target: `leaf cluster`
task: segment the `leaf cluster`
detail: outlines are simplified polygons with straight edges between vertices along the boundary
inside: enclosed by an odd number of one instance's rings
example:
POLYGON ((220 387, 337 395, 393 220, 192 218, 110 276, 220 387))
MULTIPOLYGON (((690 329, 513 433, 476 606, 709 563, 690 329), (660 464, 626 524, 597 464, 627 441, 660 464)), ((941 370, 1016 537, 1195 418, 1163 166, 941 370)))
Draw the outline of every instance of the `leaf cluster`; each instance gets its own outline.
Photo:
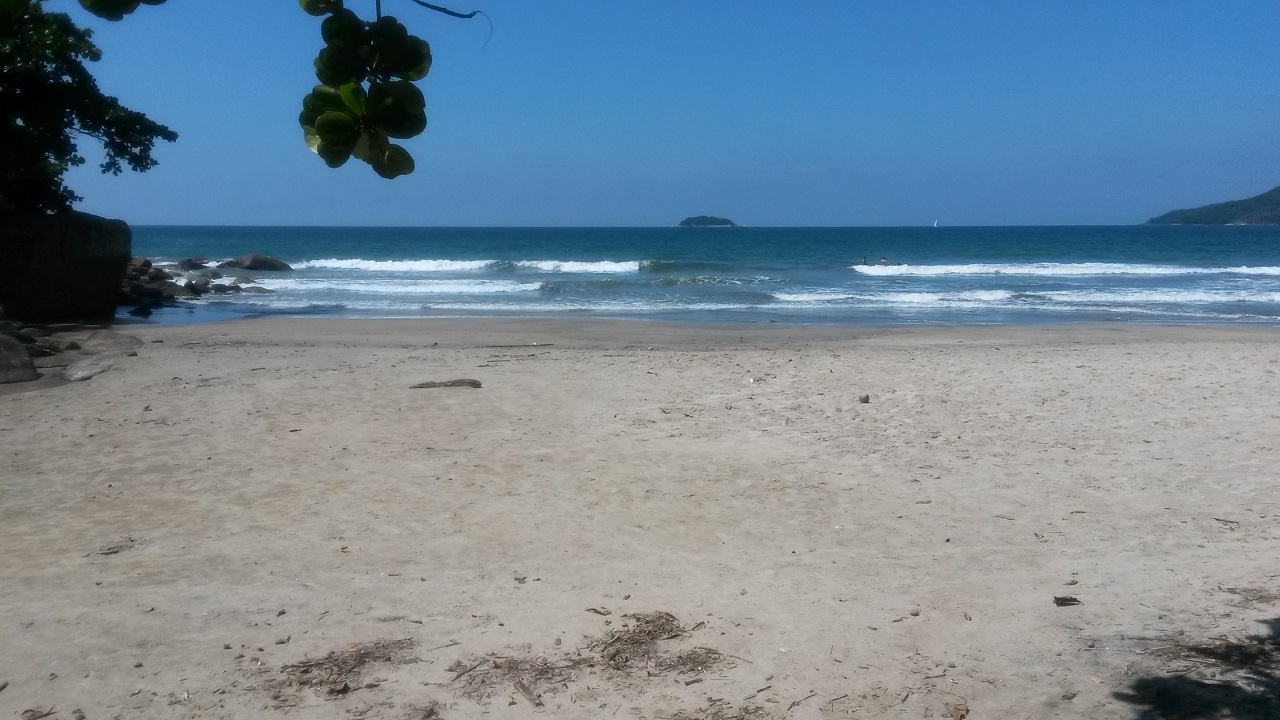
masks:
MULTIPOLYGON (((84 63, 100 60, 101 53, 91 40, 91 31, 77 27, 67 14, 46 12, 39 0, 9 0, 0 4, 0 214, 64 212, 80 198, 62 182, 65 171, 86 161, 77 148, 77 136, 87 136, 101 142, 104 152, 103 173, 120 174, 125 166, 136 171, 146 171, 157 165, 151 153, 157 139, 175 141, 178 134, 102 93, 84 63)), ((88 10, 109 19, 131 12, 142 2, 153 5, 164 0, 80 0, 88 10)))
POLYGON ((369 164, 381 176, 389 179, 414 172, 414 159, 405 149, 390 140, 414 138, 426 129, 425 97, 414 83, 427 76, 432 60, 429 43, 413 35, 394 17, 386 16, 367 22, 343 6, 342 0, 299 0, 302 9, 312 15, 325 17, 320 29, 325 45, 314 61, 318 84, 304 99, 299 119, 307 145, 331 167, 340 167, 353 156, 369 164))

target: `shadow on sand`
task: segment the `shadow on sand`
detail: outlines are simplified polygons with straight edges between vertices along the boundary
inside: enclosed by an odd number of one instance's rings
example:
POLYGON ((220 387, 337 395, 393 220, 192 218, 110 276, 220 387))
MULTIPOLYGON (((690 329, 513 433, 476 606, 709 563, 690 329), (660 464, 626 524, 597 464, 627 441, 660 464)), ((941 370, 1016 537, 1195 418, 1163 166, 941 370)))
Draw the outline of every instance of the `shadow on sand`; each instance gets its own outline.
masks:
POLYGON ((1280 617, 1262 621, 1269 628, 1266 635, 1241 638, 1227 638, 1196 645, 1177 645, 1162 649, 1160 656, 1176 662, 1181 668, 1170 675, 1141 677, 1133 681, 1125 691, 1114 693, 1117 699, 1138 706, 1138 720, 1277 720, 1280 716, 1280 617), (1188 677, 1196 670, 1200 676, 1210 675, 1213 679, 1199 679, 1188 677))

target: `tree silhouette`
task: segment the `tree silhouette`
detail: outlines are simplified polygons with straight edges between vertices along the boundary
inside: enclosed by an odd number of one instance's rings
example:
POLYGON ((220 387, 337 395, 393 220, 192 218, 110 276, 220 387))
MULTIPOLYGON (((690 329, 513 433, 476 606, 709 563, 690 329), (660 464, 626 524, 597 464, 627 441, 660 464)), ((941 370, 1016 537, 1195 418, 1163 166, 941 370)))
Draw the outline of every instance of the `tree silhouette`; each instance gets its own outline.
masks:
MULTIPOLYGON (((54 214, 68 211, 80 198, 62 182, 66 171, 85 162, 75 142, 82 136, 98 140, 105 150, 104 173, 119 174, 125 167, 142 173, 157 165, 151 153, 157 140, 175 141, 178 134, 102 93, 84 63, 99 61, 102 52, 91 42, 92 31, 78 27, 66 13, 46 12, 42 0, 0 0, 0 215, 24 213, 54 214)), ((344 6, 343 0, 298 0, 303 11, 324 19, 320 29, 324 45, 314 63, 319 84, 304 98, 299 120, 307 146, 332 167, 339 167, 355 156, 385 179, 410 174, 415 167, 412 155, 391 140, 414 138, 426 129, 425 97, 415 83, 426 77, 432 63, 429 43, 413 35, 396 18, 382 13, 382 0, 374 0, 374 19, 366 20, 344 6)), ((107 20, 120 20, 144 5, 161 5, 166 0, 78 0, 85 10, 107 20)), ((455 17, 468 18, 482 13, 460 13, 419 0, 409 1, 421 7, 455 17)))

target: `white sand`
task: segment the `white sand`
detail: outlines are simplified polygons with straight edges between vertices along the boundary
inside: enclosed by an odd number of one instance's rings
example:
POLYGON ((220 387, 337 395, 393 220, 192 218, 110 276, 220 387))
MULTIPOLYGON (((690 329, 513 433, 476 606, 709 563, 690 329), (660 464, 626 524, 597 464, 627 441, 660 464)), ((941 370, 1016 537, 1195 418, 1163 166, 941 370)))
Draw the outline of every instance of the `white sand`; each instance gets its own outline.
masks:
POLYGON ((0 719, 34 707, 95 718, 418 717, 695 718, 946 717, 945 704, 967 704, 971 718, 1126 718, 1149 708, 1115 698, 1136 680, 1191 669, 1186 681, 1209 682, 1217 670, 1148 650, 1264 630, 1258 621, 1280 617, 1280 329, 1142 328, 698 328, 627 322, 262 320, 187 327, 125 329, 149 343, 93 380, 0 396, 0 681, 0 719), (290 684, 282 666, 369 641, 413 638, 412 663, 371 663, 343 696, 290 684), (646 670, 610 671, 591 641, 629 624, 626 613, 671 612, 690 632, 660 643, 646 670), (595 658, 552 683, 526 682, 545 705, 537 709, 489 663, 450 683, 487 654, 511 658, 595 658), (722 662, 704 673, 663 670, 662 659, 698 646, 723 652, 722 662), (475 377, 484 388, 408 389, 415 382, 475 377), (1056 607, 1057 595, 1077 596, 1083 605, 1056 607))

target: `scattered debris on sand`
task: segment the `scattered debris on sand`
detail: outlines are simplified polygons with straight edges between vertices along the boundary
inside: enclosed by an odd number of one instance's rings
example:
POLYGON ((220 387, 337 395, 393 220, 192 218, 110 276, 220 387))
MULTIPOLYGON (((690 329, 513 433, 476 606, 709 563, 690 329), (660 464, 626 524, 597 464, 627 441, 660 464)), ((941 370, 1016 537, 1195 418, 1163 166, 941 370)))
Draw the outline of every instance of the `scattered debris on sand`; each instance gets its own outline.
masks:
POLYGON ((413 639, 383 640, 351 645, 340 651, 331 652, 320 658, 304 660, 283 666, 281 670, 294 685, 311 687, 323 691, 330 696, 344 695, 360 687, 361 672, 368 667, 377 664, 405 664, 417 661, 406 653, 417 645, 413 639))

